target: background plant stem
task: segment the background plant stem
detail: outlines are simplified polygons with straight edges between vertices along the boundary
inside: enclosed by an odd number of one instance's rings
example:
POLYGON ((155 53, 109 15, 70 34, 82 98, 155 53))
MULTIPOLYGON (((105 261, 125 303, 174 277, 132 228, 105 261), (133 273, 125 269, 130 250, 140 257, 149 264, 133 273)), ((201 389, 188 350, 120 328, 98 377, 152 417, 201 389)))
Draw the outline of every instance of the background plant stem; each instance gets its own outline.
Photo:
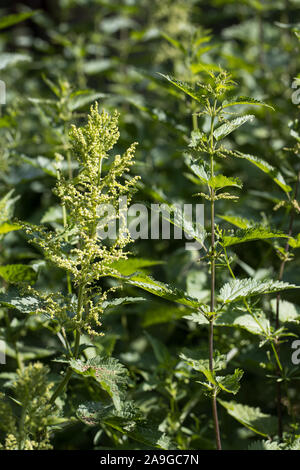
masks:
MULTIPOLYGON (((282 409, 281 400, 282 402, 282 393, 281 382, 277 380, 276 384, 277 394, 277 407, 278 429, 278 434, 280 441, 282 441, 283 435, 282 409)), ((289 250, 289 237, 286 242, 285 251, 285 256, 281 263, 278 278, 279 281, 281 281, 283 277, 285 265, 287 261, 287 257, 289 250)), ((281 296, 279 293, 276 298, 276 314, 275 327, 277 331, 280 327, 280 320, 279 316, 280 310, 280 302, 281 296)), ((290 219, 288 232, 288 236, 291 237, 293 232, 293 227, 295 215, 295 211, 292 207, 290 215, 290 219)), ((299 184, 300 176, 300 172, 298 172, 294 195, 294 199, 297 199, 299 184)), ((280 358, 280 344, 278 341, 275 346, 278 358, 280 358)), ((277 363, 277 373, 278 377, 282 377, 282 371, 277 363)))

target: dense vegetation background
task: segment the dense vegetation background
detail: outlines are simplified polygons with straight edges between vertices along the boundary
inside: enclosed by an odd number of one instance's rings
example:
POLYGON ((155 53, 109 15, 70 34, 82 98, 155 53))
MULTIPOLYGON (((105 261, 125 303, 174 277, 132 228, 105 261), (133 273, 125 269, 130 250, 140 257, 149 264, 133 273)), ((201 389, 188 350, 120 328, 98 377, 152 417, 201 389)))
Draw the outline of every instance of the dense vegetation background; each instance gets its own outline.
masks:
MULTIPOLYGON (((246 228, 237 216, 261 227, 269 227, 294 237, 286 253, 286 238, 261 239, 237 244, 232 253, 231 265, 237 278, 278 279, 300 286, 299 220, 296 189, 300 167, 297 81, 299 49, 299 0, 211 0, 151 0, 70 0, 11 2, 2 0, 1 4, 0 33, 0 79, 6 83, 6 104, 1 106, 0 133, 0 222, 10 224, 16 219, 57 229, 63 225, 54 189, 57 177, 55 157, 70 153, 70 124, 84 125, 91 103, 96 102, 110 112, 118 108, 120 137, 114 151, 121 154, 134 142, 138 142, 132 173, 141 177, 133 200, 137 202, 195 202, 193 196, 198 190, 193 179, 189 178, 184 155, 200 104, 159 76, 159 72, 190 83, 207 83, 211 74, 225 68, 236 83, 235 95, 262 100, 275 109, 244 104, 241 111, 255 115, 256 119, 227 136, 226 147, 262 158, 272 166, 271 175, 241 158, 219 159, 217 165, 227 177, 237 177, 244 183, 238 201, 222 198, 216 205, 216 222, 225 229, 246 228)), ((6 345, 6 364, 1 364, 0 379, 2 392, 0 434, 3 448, 29 448, 32 439, 34 448, 52 445, 54 449, 148 448, 215 449, 214 427, 207 390, 198 383, 203 377, 179 357, 183 350, 207 349, 207 327, 185 319, 193 310, 188 306, 161 298, 124 283, 121 296, 145 300, 110 306, 101 318, 103 336, 82 334, 81 343, 90 346, 80 352, 84 361, 104 354, 116 358, 130 371, 126 398, 134 401, 142 413, 140 428, 128 417, 93 420, 77 408, 86 402, 108 400, 108 395, 93 378, 74 373, 57 403, 58 411, 51 414, 47 407, 48 381, 58 382, 65 365, 64 339, 59 324, 42 315, 26 314, 26 309, 15 308, 3 297, 0 312, 0 334, 6 345), (37 403, 32 406, 32 383, 41 384, 35 391, 37 403), (27 369, 28 364, 46 364, 49 369, 27 369)), ((270 343, 256 328, 224 326, 215 329, 215 345, 227 357, 229 373, 237 368, 244 370, 240 391, 233 399, 223 391, 218 406, 223 449, 232 449, 296 447, 300 435, 299 366, 292 363, 292 343, 300 333, 299 290, 292 289, 282 293, 281 325, 294 335, 281 337, 280 356, 284 369, 278 374, 270 343), (278 377, 282 385, 280 402, 282 435, 278 423, 278 377)), ((201 251, 187 251, 182 240, 137 240, 130 248, 132 255, 122 266, 122 275, 130 275, 137 271, 150 274, 156 279, 182 289, 192 297, 207 303, 210 293, 210 275, 201 251)), ((30 244, 24 230, 4 230, 0 234, 0 277, 2 297, 17 289, 10 265, 23 265, 23 281, 34 281, 37 291, 59 293, 67 290, 65 273, 44 259, 41 250, 30 244)), ((254 307, 261 305, 266 319, 275 331, 276 293, 254 299, 254 307)), ((229 281, 229 275, 217 266, 217 288, 229 281)), ((206 116, 198 116, 197 126, 207 132, 209 124, 206 116)), ((209 223, 209 200, 199 198, 205 205, 205 220, 209 223)), ((116 281, 109 279, 101 281, 103 288, 112 287, 116 281)))

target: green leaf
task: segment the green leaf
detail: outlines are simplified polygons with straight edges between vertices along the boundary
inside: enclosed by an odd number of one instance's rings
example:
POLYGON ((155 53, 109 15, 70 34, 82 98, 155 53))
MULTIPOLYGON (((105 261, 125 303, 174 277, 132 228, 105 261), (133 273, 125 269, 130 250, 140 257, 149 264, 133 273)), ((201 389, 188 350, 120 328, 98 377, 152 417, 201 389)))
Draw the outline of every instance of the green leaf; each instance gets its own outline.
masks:
POLYGON ((215 130, 213 134, 217 141, 221 140, 222 139, 231 133, 244 124, 249 121, 254 121, 252 120, 256 117, 253 115, 244 115, 246 116, 241 116, 236 118, 232 120, 227 121, 215 130))
POLYGON ((261 412, 259 408, 250 407, 246 405, 239 404, 233 401, 229 402, 224 401, 219 399, 219 403, 227 410, 228 414, 249 429, 256 433, 266 437, 276 434, 277 430, 277 419, 270 415, 261 412))
MULTIPOLYGON (((270 322, 261 311, 259 315, 255 314, 257 317, 258 321, 256 321, 255 317, 251 315, 242 308, 233 308, 230 306, 226 311, 220 314, 216 319, 214 323, 216 326, 233 327, 244 329, 253 334, 259 336, 263 336, 265 333, 270 331, 270 322)), ((204 315, 199 312, 195 312, 190 315, 184 317, 185 318, 196 323, 200 325, 209 325, 209 321, 205 317, 204 315)))
POLYGON ((238 177, 227 177, 223 175, 220 174, 213 177, 208 180, 208 184, 214 189, 221 189, 227 187, 235 187, 242 188, 243 185, 241 181, 238 177))
POLYGON ((12 26, 21 22, 31 17, 37 13, 37 9, 36 11, 25 12, 21 13, 8 15, 1 18, 0 19, 0 29, 3 29, 12 26))
POLYGON ((197 91, 194 85, 183 81, 181 81, 169 76, 170 75, 165 75, 161 73, 158 74, 160 75, 167 80, 178 89, 182 91, 187 95, 191 97, 197 101, 205 105, 206 101, 204 94, 203 89, 200 89, 200 91, 197 91))
POLYGON ((246 312, 241 309, 243 308, 239 308, 235 310, 230 309, 218 317, 215 323, 218 326, 229 326, 241 328, 246 330, 252 334, 257 335, 263 335, 267 332, 270 332, 270 323, 269 321, 261 311, 259 315, 255 314, 255 317, 246 312))
POLYGON ((175 448, 170 439, 164 434, 158 430, 158 427, 148 422, 144 423, 139 409, 135 406, 133 402, 123 402, 119 410, 114 409, 111 405, 105 403, 93 402, 87 402, 80 405, 77 411, 78 418, 86 424, 90 426, 94 426, 104 424, 117 430, 129 438, 148 446, 167 450, 175 448))
POLYGON ((179 50, 183 52, 185 52, 185 48, 184 47, 179 41, 175 39, 170 37, 170 36, 163 32, 161 34, 164 39, 165 39, 176 48, 179 50))
POLYGON ((0 235, 3 234, 10 233, 8 232, 20 230, 22 227, 20 225, 12 223, 4 223, 0 225, 0 235))
MULTIPOLYGON (((285 323, 292 322, 299 323, 300 321, 300 306, 297 305, 292 303, 285 300, 280 299, 279 304, 279 317, 280 323, 285 323)), ((276 315, 277 300, 272 298, 271 303, 272 312, 276 315)))
POLYGON ((280 281, 275 281, 271 280, 265 281, 260 281, 255 279, 249 278, 244 279, 234 279, 227 283, 222 287, 220 292, 219 299, 223 304, 225 304, 244 299, 251 296, 269 293, 276 292, 287 289, 298 288, 298 286, 284 282, 280 281))
POLYGON ((274 441, 273 442, 269 441, 265 441, 261 440, 262 441, 256 441, 252 443, 248 446, 248 450, 251 451, 271 450, 273 451, 276 450, 284 450, 280 444, 278 442, 274 441))
POLYGON ((259 100, 250 97, 244 96, 238 96, 240 97, 235 97, 222 104, 222 108, 225 108, 237 105, 253 105, 264 106, 269 108, 273 110, 275 110, 273 107, 259 100))
POLYGON ((257 225, 253 227, 239 230, 232 236, 227 235, 223 236, 222 241, 222 245, 226 247, 241 243, 243 243, 255 240, 263 240, 273 238, 288 238, 288 236, 281 232, 277 231, 273 231, 265 227, 257 225))
POLYGON ((251 223, 248 219, 241 217, 237 216, 225 215, 226 216, 218 214, 217 217, 218 217, 232 224, 239 228, 244 229, 251 228, 251 223))
POLYGON ((14 291, 12 291, 5 294, 0 294, 0 304, 10 308, 14 308, 22 313, 27 314, 33 314, 39 309, 43 308, 44 306, 43 302, 39 299, 32 296, 21 297, 19 294, 14 291))
POLYGON ((291 192, 292 188, 286 184, 284 179, 282 175, 278 170, 262 159, 258 158, 258 157, 247 154, 237 151, 232 153, 238 158, 246 159, 256 166, 270 177, 285 193, 291 192))
MULTIPOLYGON (((181 354, 180 353, 180 358, 186 362, 189 365, 196 371, 204 372, 205 371, 209 371, 209 362, 208 351, 205 349, 201 349, 199 348, 194 350, 185 348, 181 354)), ((213 361, 213 365, 214 371, 222 370, 226 368, 226 356, 215 351, 213 361)))
POLYGON ((142 273, 135 273, 134 275, 126 277, 124 276, 118 276, 112 273, 112 277, 116 277, 124 280, 127 284, 133 285, 149 292, 157 296, 192 307, 199 307, 200 303, 198 300, 193 298, 189 296, 182 290, 168 284, 163 283, 154 279, 153 278, 142 273))
MULTIPOLYGON (((189 156, 191 155, 186 154, 186 156, 185 161, 187 165, 199 179, 202 183, 207 184, 208 184, 210 177, 210 175, 203 165, 199 164, 194 160, 189 156)), ((196 133, 192 133, 192 137, 194 134, 196 133)))
POLYGON ((236 395, 240 388, 240 379, 241 381, 243 375, 243 371, 240 369, 236 369, 233 374, 228 374, 225 376, 221 376, 223 377, 217 376, 216 379, 217 384, 223 391, 236 395))
MULTIPOLYGON (((204 374, 209 383, 198 382, 209 388, 213 385, 228 393, 236 394, 238 392, 240 385, 239 383, 243 375, 243 371, 236 369, 233 375, 229 374, 225 376, 214 376, 214 373, 210 370, 208 354, 207 350, 193 350, 186 349, 180 354, 180 358, 196 371, 204 374)), ((215 352, 213 362, 213 366, 214 372, 220 370, 225 369, 227 364, 225 355, 222 355, 215 352)))
POLYGON ((0 275, 6 282, 10 283, 14 283, 27 282, 31 283, 36 281, 37 275, 36 271, 30 266, 19 264, 15 264, 9 265, 0 266, 0 275))
POLYGON ((158 260, 154 260, 143 258, 132 258, 134 257, 124 260, 120 260, 116 261, 112 264, 112 268, 116 270, 121 274, 125 276, 128 276, 135 273, 138 270, 143 270, 143 268, 148 268, 154 266, 159 265, 164 263, 164 261, 158 260))
POLYGON ((72 359, 69 361, 71 369, 82 376, 94 378, 109 395, 112 399, 115 407, 117 410, 121 409, 121 401, 123 398, 125 385, 128 381, 128 373, 125 367, 117 360, 111 357, 98 357, 86 361, 88 362, 83 362, 79 360, 72 359))
POLYGON ((291 236, 289 240, 289 244, 292 248, 297 249, 295 248, 300 248, 300 232, 295 239, 295 236, 293 239, 291 236))

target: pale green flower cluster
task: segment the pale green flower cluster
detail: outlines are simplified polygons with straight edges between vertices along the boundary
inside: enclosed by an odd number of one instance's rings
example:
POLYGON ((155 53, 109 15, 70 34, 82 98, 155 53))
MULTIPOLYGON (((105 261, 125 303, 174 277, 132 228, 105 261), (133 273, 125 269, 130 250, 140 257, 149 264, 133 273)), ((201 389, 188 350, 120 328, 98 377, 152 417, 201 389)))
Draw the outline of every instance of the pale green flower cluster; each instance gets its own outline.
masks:
POLYGON ((70 296, 65 296, 65 300, 42 296, 44 301, 44 307, 40 309, 40 313, 48 313, 52 318, 67 317, 75 323, 77 329, 84 329, 91 335, 101 335, 95 328, 101 326, 100 317, 103 312, 102 305, 109 291, 103 291, 97 282, 103 277, 108 276, 114 272, 113 264, 120 259, 127 259, 128 253, 123 250, 131 240, 128 229, 122 223, 124 207, 115 216, 122 228, 115 239, 105 243, 99 239, 98 230, 103 227, 99 213, 99 207, 108 204, 117 209, 121 198, 126 198, 126 210, 129 205, 139 177, 130 178, 127 174, 134 162, 135 143, 128 148, 123 155, 115 155, 110 162, 109 152, 119 139, 118 122, 118 113, 110 114, 105 111, 99 112, 97 102, 91 107, 87 124, 82 127, 72 126, 70 133, 71 153, 78 163, 78 171, 73 178, 67 179, 60 171, 61 156, 57 154, 57 183, 54 191, 60 200, 65 216, 64 230, 53 232, 42 226, 26 226, 27 233, 32 236, 32 241, 42 249, 47 259, 68 273, 77 292, 77 302, 70 304, 70 296))
POLYGON ((50 426, 58 417, 56 413, 48 402, 50 397, 53 384, 48 382, 48 378, 49 368, 40 363, 35 363, 28 366, 21 370, 17 370, 17 378, 10 386, 12 390, 16 404, 16 410, 14 410, 9 402, 5 400, 3 394, 0 395, 0 429, 5 435, 3 444, 0 444, 0 449, 13 450, 38 450, 51 449, 50 440, 50 426))

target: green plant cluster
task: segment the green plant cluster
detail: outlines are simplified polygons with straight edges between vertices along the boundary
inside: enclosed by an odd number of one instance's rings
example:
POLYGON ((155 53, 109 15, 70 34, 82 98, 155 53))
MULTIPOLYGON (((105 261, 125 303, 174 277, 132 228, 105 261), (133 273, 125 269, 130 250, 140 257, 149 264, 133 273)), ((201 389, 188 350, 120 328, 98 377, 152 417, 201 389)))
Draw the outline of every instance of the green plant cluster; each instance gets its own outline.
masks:
POLYGON ((1 6, 0 33, 1 114, 0 119, 0 335, 1 345, 0 384, 0 450, 78 449, 251 450, 300 450, 299 368, 300 364, 299 231, 300 131, 299 127, 300 79, 298 67, 300 24, 295 22, 298 1, 164 0, 54 0, 55 8, 30 9, 26 1, 15 7, 4 1, 1 6), (186 240, 171 236, 167 239, 145 236, 146 222, 140 213, 136 229, 142 236, 134 241, 127 226, 127 210, 132 203, 163 204, 160 225, 182 226, 194 249, 187 249, 186 240), (204 204, 205 220, 204 227, 178 211, 178 204, 204 204), (114 238, 100 238, 112 222, 118 229, 114 238), (100 213, 99 207, 112 207, 114 212, 100 213))

